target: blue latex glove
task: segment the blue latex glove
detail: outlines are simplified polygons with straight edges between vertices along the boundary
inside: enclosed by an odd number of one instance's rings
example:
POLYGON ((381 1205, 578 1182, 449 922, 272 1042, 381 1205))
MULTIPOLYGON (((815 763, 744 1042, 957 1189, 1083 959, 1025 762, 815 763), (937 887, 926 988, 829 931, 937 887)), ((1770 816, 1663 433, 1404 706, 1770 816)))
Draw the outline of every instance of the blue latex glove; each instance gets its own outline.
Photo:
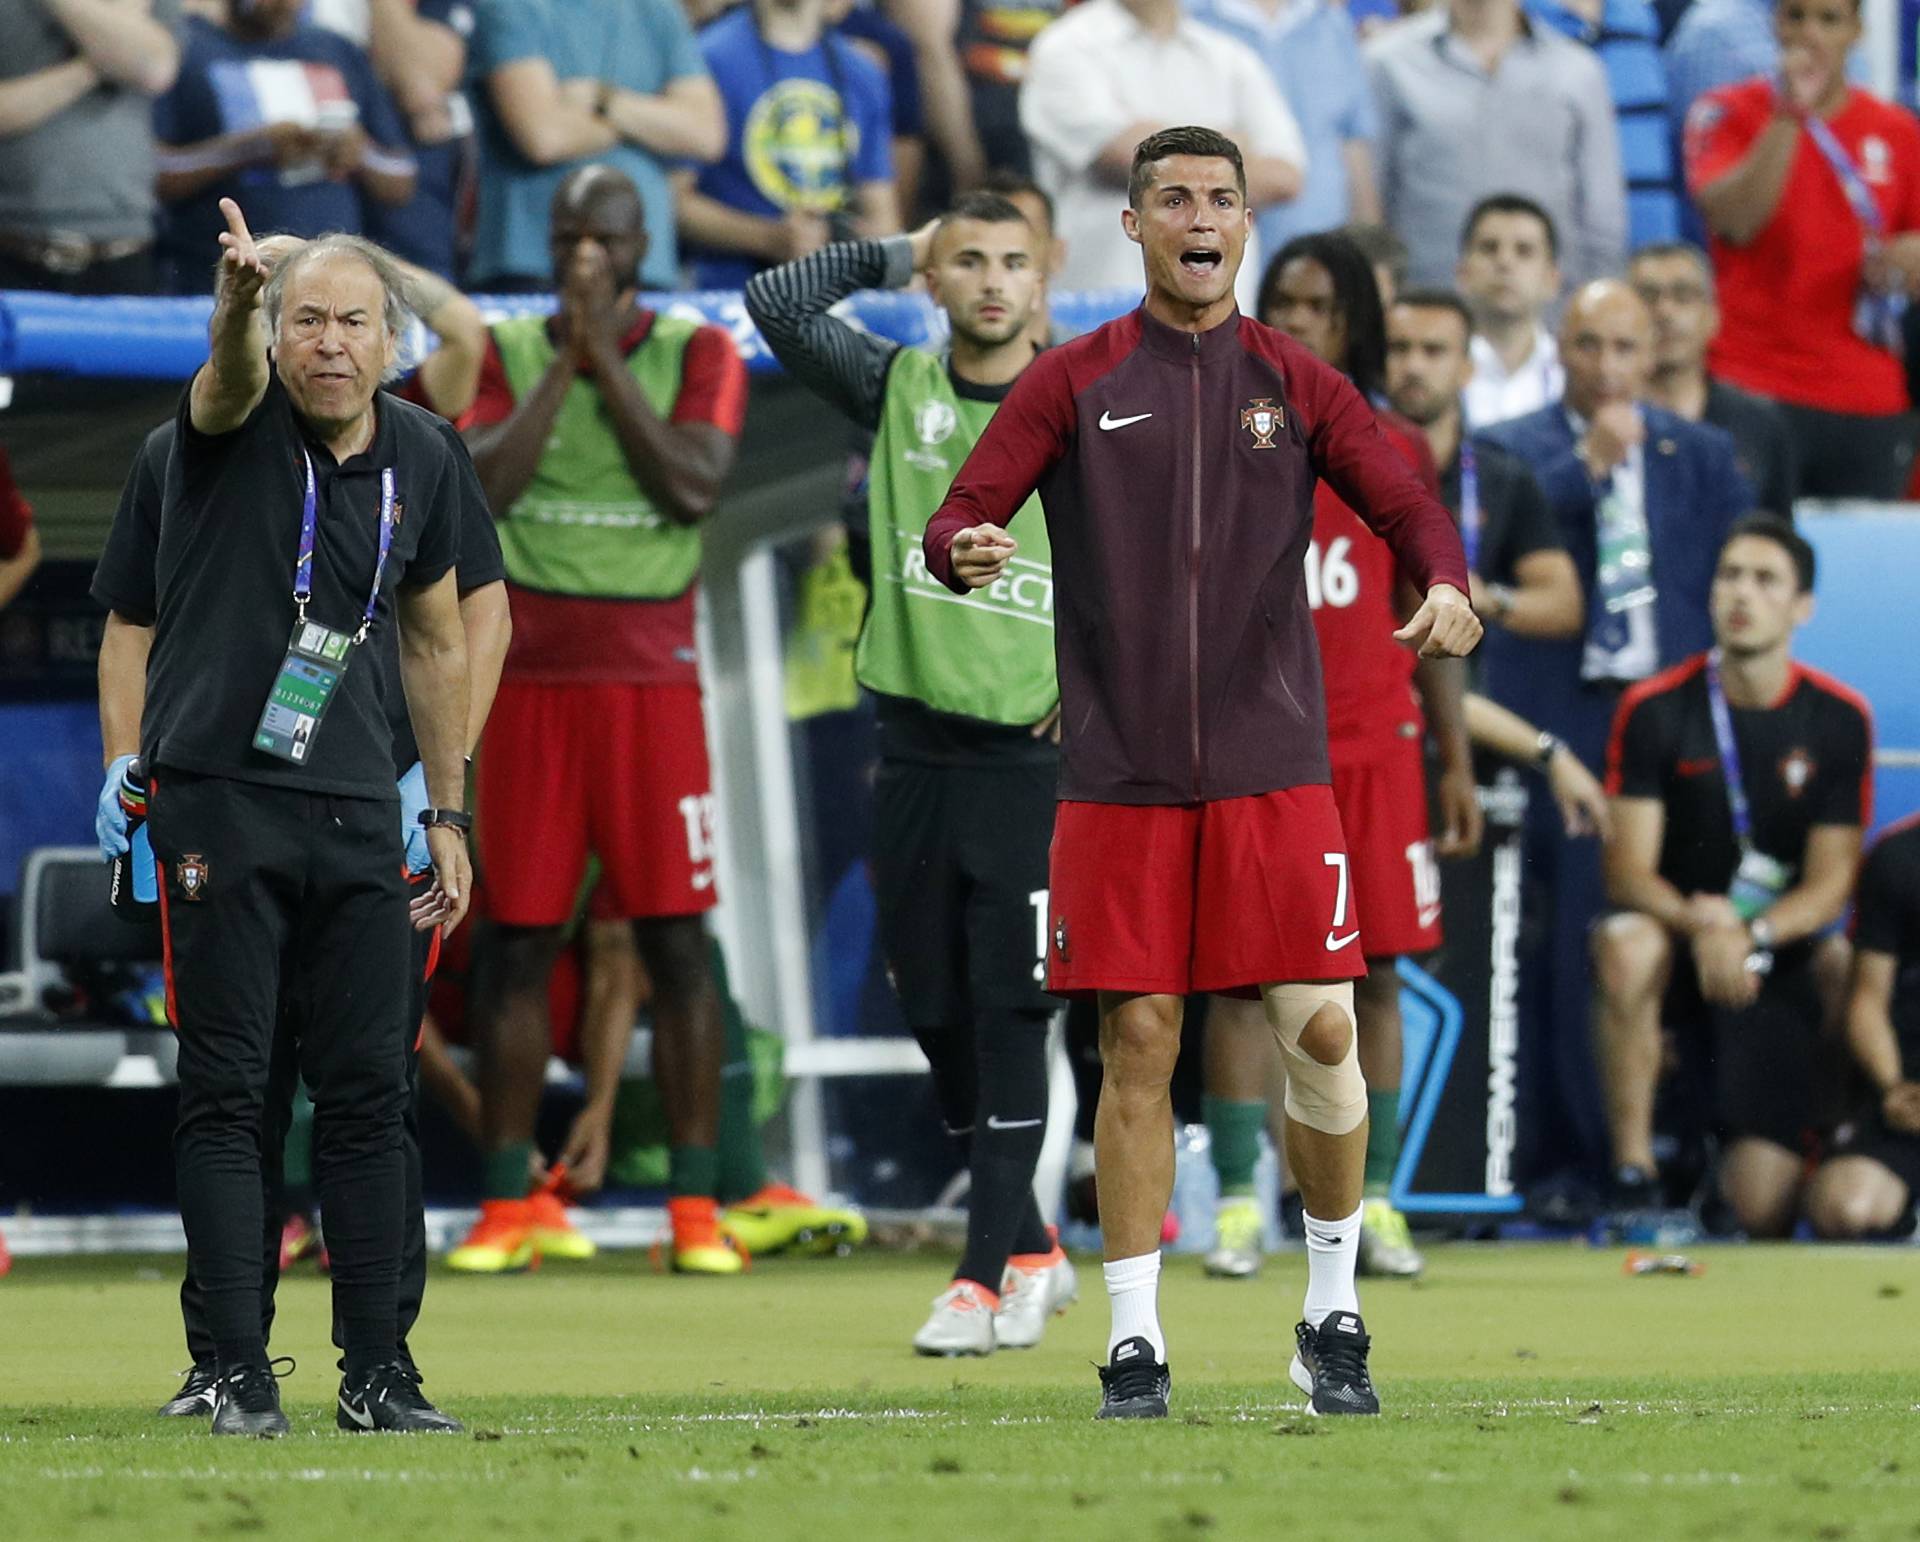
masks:
POLYGON ((428 807, 428 796, 423 763, 417 762, 402 775, 397 784, 401 807, 402 833, 408 873, 422 873, 432 866, 425 828, 418 823, 418 814, 428 807))
POLYGON ((109 766, 96 808, 95 830, 103 861, 111 862, 115 856, 128 851, 128 818, 119 798, 123 776, 127 766, 137 757, 129 754, 115 758, 109 766))

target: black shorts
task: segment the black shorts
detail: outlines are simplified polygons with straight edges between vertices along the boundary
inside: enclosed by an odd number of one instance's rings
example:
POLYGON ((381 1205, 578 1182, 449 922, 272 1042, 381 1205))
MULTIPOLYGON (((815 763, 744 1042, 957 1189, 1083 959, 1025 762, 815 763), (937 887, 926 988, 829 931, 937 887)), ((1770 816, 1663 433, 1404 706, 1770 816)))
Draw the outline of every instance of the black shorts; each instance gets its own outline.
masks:
POLYGON ((1835 1128, 1828 1150, 1829 1157, 1865 1157, 1891 1170, 1905 1185, 1909 1204, 1920 1194, 1920 1137, 1890 1130, 1876 1108, 1866 1108, 1857 1117, 1844 1122, 1835 1128))
POLYGON ((940 765, 882 758, 875 793, 874 873, 882 947, 908 1026, 916 1031, 969 1023, 984 1009, 1050 1014, 1058 1004, 1044 991, 1049 853, 1055 810, 1056 770, 1050 762, 979 767, 940 765))
POLYGON ((1807 946, 1781 952, 1752 1007, 1735 1011, 1712 1006, 1702 996, 1689 949, 1678 949, 1662 1019, 1677 1038, 1683 1066, 1691 1061, 1710 1093, 1714 1121, 1727 1139, 1760 1138, 1801 1153, 1817 1150, 1821 1134, 1833 1125, 1842 1106, 1846 1061, 1842 1045, 1822 1036, 1822 1005, 1807 946))

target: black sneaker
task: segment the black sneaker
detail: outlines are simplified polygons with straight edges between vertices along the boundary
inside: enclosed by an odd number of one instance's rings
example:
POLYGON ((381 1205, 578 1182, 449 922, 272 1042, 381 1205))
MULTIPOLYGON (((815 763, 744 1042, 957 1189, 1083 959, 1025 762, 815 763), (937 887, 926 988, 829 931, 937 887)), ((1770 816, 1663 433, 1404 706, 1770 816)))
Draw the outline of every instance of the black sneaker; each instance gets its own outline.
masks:
POLYGON ((338 1428, 351 1432, 462 1433, 465 1427, 456 1419, 438 1410, 420 1391, 420 1373, 397 1359, 378 1366, 361 1378, 343 1377, 338 1394, 336 1420, 338 1428))
MULTIPOLYGON (((220 1374, 214 1385, 214 1401, 211 1431, 215 1436, 230 1435, 275 1438, 288 1434, 290 1425, 281 1409, 277 1385, 277 1374, 270 1364, 237 1366, 220 1374)), ((286 1364, 290 1373, 294 1362, 287 1358, 272 1364, 286 1364)))
POLYGON ((215 1410, 215 1388, 219 1378, 216 1362, 209 1360, 196 1363, 184 1373, 185 1379, 179 1391, 157 1411, 163 1417, 209 1417, 215 1410))
POLYGON ((1098 1369, 1103 1395, 1096 1417, 1100 1419, 1134 1419, 1163 1418, 1167 1417, 1170 1386, 1170 1367, 1154 1358, 1152 1346, 1144 1337, 1137 1336, 1125 1340, 1114 1348, 1108 1365, 1098 1369))
POLYGON ((1360 1317, 1348 1311, 1331 1313, 1316 1331, 1303 1322, 1296 1326, 1296 1354, 1290 1365, 1290 1378, 1301 1391, 1309 1395, 1309 1410, 1316 1415, 1379 1415, 1380 1405, 1368 1373, 1367 1361, 1370 1341, 1360 1317))

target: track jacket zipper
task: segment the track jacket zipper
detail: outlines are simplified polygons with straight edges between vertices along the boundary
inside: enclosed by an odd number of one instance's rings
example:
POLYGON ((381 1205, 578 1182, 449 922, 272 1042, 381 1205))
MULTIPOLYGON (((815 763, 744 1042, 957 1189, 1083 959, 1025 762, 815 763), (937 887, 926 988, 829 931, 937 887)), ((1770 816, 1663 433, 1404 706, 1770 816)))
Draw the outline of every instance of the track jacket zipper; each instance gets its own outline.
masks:
POLYGON ((1201 722, 1199 627, 1198 615, 1201 549, 1202 452, 1201 401, 1201 335, 1192 335, 1190 366, 1191 386, 1192 448, 1189 576, 1188 580, 1188 630, 1192 798, 1201 798, 1201 722))

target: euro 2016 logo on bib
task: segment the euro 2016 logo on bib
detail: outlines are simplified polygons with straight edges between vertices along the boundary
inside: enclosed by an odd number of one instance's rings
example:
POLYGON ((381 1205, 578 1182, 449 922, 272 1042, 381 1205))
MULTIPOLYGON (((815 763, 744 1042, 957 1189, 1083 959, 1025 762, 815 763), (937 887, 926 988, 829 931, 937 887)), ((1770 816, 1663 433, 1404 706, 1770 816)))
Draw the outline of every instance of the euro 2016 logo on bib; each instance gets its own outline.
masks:
POLYGON ((957 425, 956 413, 950 403, 934 398, 921 403, 914 411, 915 430, 922 444, 928 446, 940 444, 952 435, 957 425))
POLYGON ((1241 416, 1241 427, 1253 435, 1252 449, 1275 449, 1274 434, 1284 427, 1284 417, 1282 409, 1274 405, 1271 398, 1254 398, 1246 405, 1241 416))

